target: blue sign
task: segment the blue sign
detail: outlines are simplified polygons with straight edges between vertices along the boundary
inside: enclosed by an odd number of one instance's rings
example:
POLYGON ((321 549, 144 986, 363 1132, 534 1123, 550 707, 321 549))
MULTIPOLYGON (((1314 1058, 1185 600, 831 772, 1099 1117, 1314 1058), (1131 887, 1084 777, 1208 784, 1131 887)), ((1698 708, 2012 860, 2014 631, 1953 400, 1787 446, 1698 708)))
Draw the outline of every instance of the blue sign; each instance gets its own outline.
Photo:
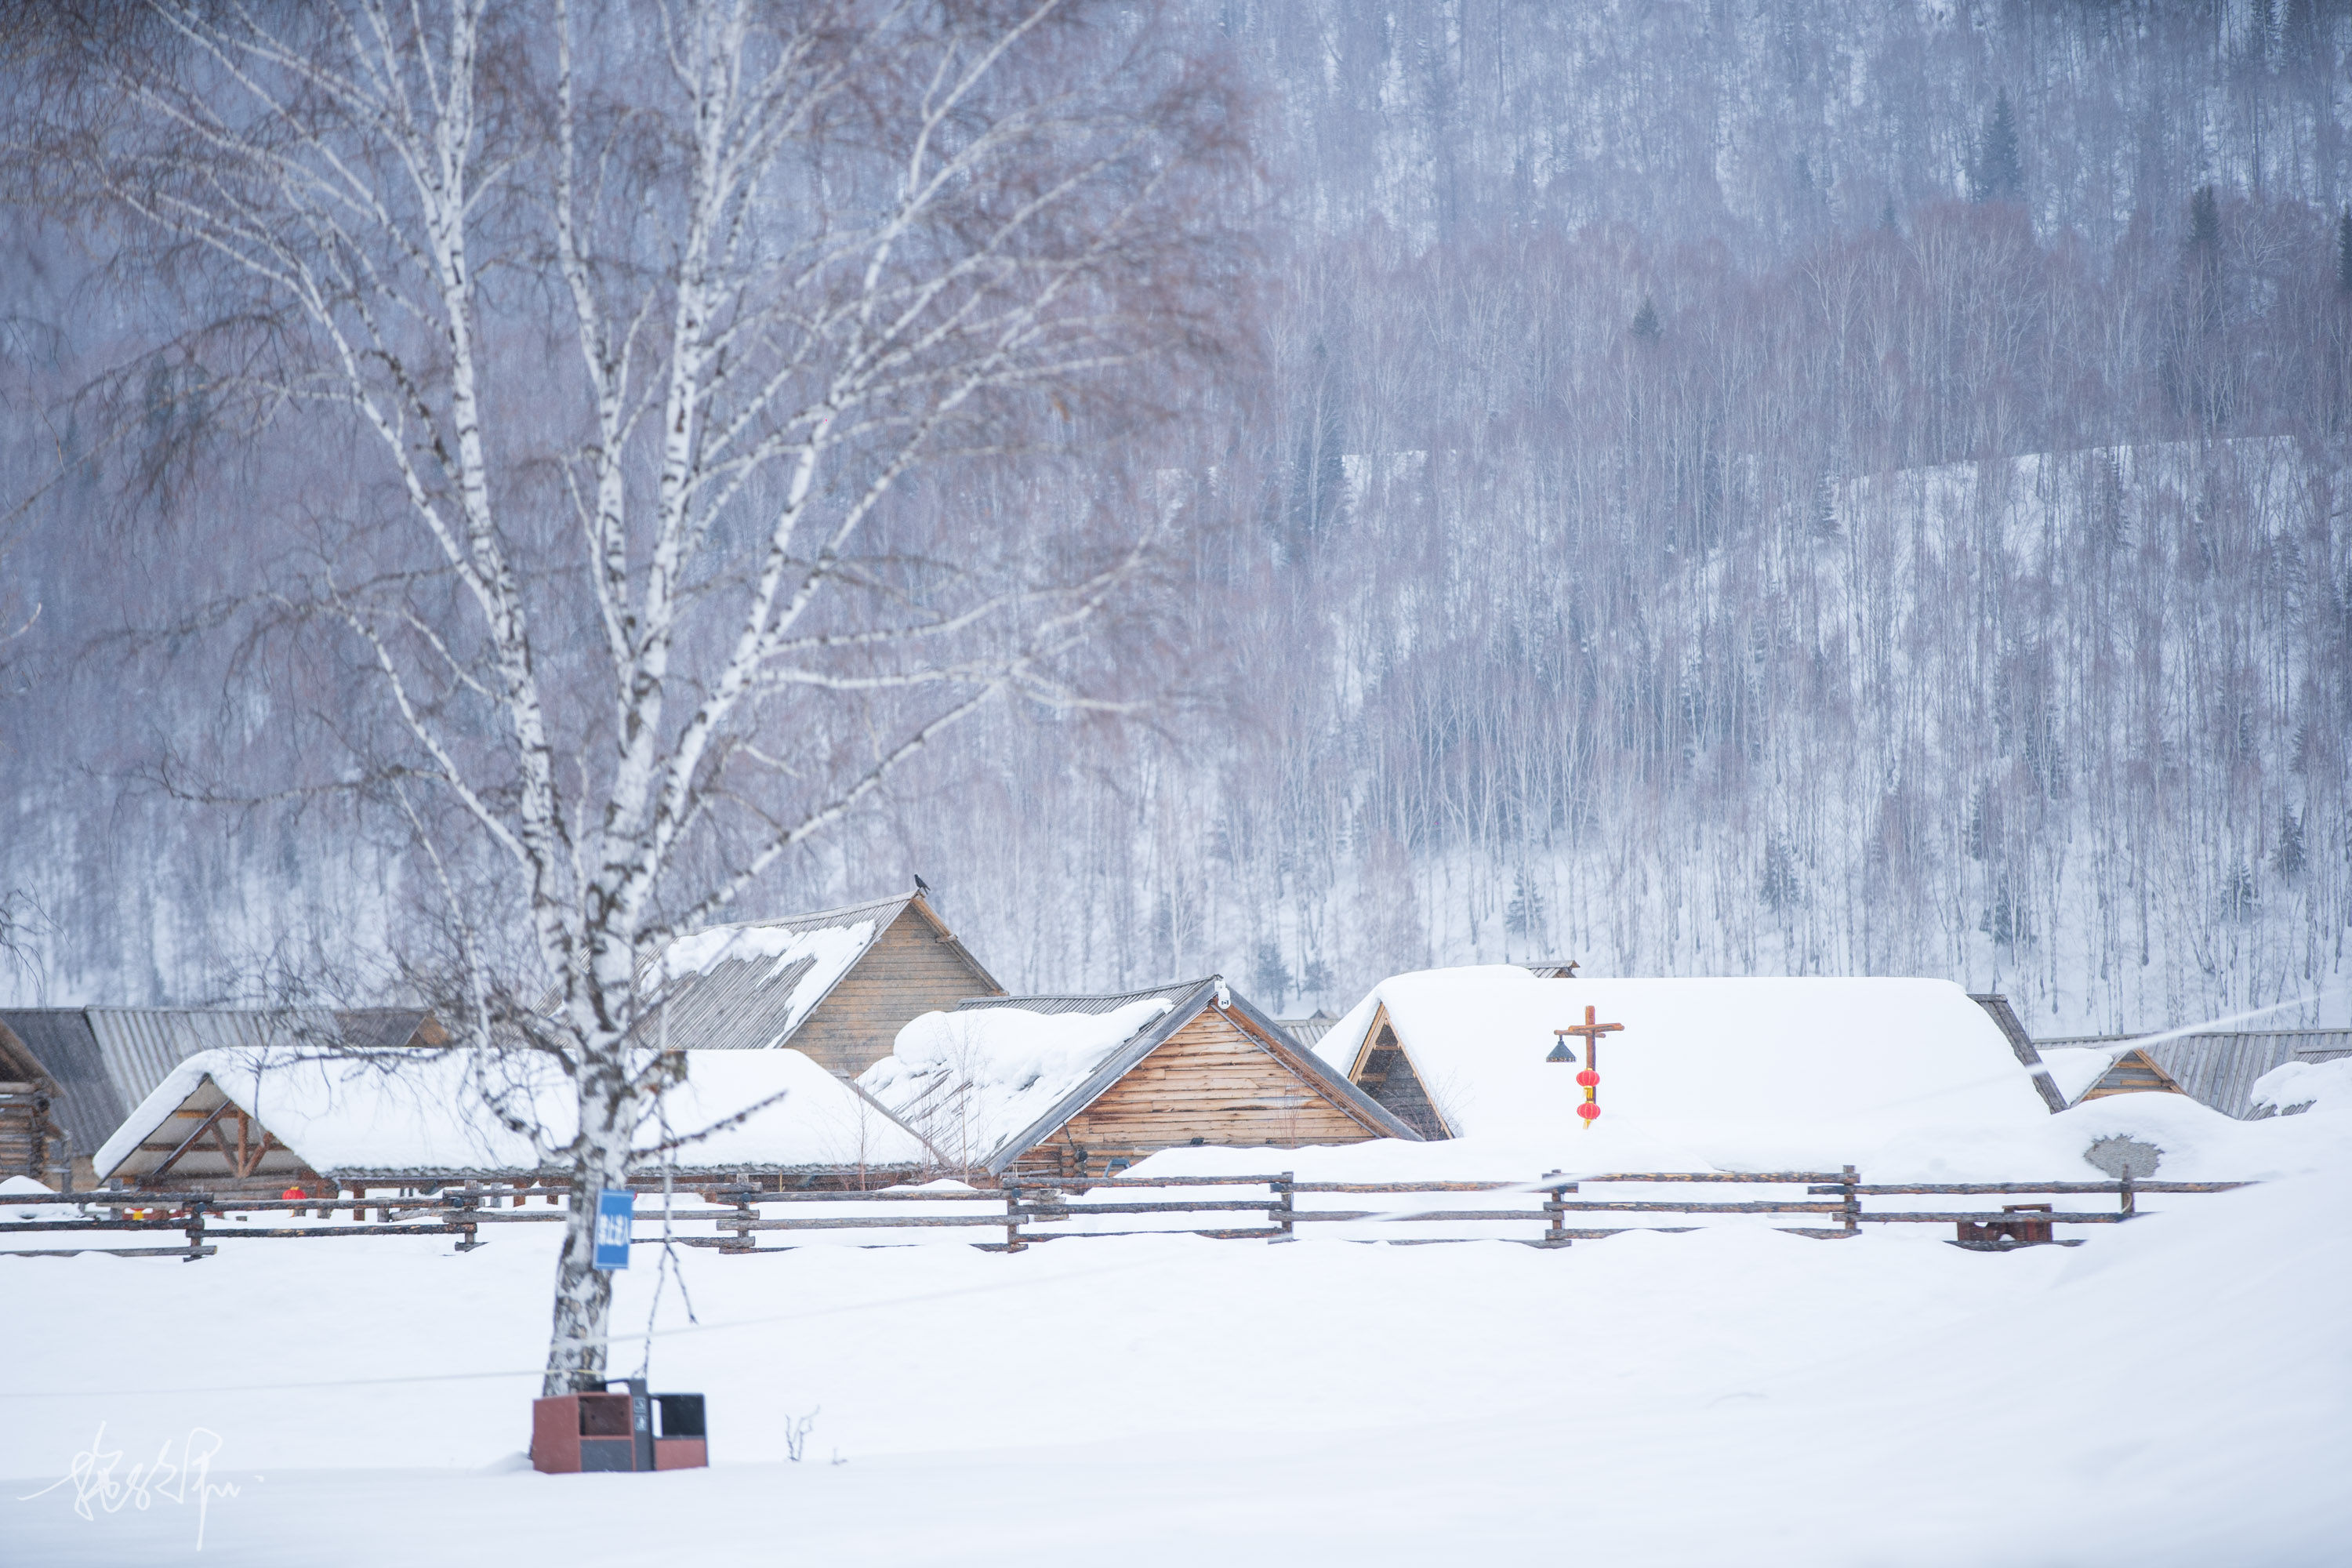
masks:
POLYGON ((633 1219, 635 1192, 628 1190, 601 1190, 598 1194, 594 1240, 593 1267, 601 1271, 628 1268, 633 1219))

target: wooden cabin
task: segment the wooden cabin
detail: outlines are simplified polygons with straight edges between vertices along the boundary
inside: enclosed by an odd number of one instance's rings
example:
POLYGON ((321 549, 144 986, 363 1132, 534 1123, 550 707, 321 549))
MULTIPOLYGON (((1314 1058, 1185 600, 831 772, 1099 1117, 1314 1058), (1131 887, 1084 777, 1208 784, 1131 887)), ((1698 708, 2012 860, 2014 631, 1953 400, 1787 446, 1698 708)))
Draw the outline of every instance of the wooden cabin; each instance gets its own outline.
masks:
POLYGON ((52 1107, 78 1187, 95 1181, 93 1156, 126 1118, 183 1060, 205 1050, 297 1044, 324 1050, 436 1047, 446 1038, 429 1013, 415 1009, 323 1010, 90 1006, 0 1010, 0 1022, 35 1058, 54 1086, 52 1107))
POLYGON ((675 1049, 758 1049, 789 1045, 843 1078, 853 1078, 889 1054, 898 1032, 919 1015, 954 1007, 966 997, 1003 995, 1003 989, 959 941, 919 890, 829 910, 712 928, 677 940, 649 978, 656 985, 667 973, 669 994, 667 1043, 675 1049))
POLYGON ((26 1047, 5 1025, 0 1025, 0 1177, 24 1176, 57 1189, 69 1180, 69 1145, 53 1111, 58 1087, 26 1047))
POLYGON ((267 1073, 256 1073, 253 1087, 225 1088, 220 1079, 235 1086, 243 1073, 231 1071, 233 1048, 204 1053, 181 1067, 197 1069, 184 1085, 178 1070, 132 1113, 94 1160, 100 1183, 146 1191, 196 1190, 256 1197, 273 1197, 296 1185, 311 1196, 332 1195, 322 1173, 259 1121, 248 1106, 259 1104, 267 1073))
POLYGON ((1200 981, 1126 994, 977 997, 909 1023, 889 1056, 868 1069, 859 1083, 954 1164, 992 1177, 1017 1172, 1068 1177, 1111 1173, 1161 1150, 1180 1146, 1288 1147, 1420 1137, 1212 975, 1200 981))
MULTIPOLYGON (((523 1184, 570 1178, 557 1153, 577 1127, 572 1085, 543 1056, 451 1050, 397 1057, 326 1058, 302 1051, 266 1047, 213 1049, 182 1062, 97 1153, 98 1176, 116 1187, 274 1197, 293 1185, 311 1196, 432 1190, 466 1182, 523 1184)), ((664 1160, 646 1154, 644 1178, 657 1181, 663 1170, 685 1184, 746 1178, 764 1186, 873 1186, 916 1176, 938 1165, 937 1156, 887 1111, 794 1049, 684 1053, 684 1079, 663 1096, 669 1134, 693 1140, 664 1160)), ((636 1142, 650 1151, 660 1136, 650 1118, 636 1142)))
MULTIPOLYGON (((2273 1113, 2254 1101, 2255 1085, 2266 1073, 2290 1063, 2318 1063, 2352 1057, 2352 1028, 2312 1028, 2219 1030, 2174 1037, 2142 1048, 2147 1059, 2183 1092, 2229 1117, 2244 1120, 2273 1113)), ((2078 1052, 2110 1053, 2130 1043, 2136 1036, 2111 1035, 2044 1039, 2039 1046, 2062 1059, 2078 1052)))
POLYGON ((1546 978, 1525 965, 1493 964, 1418 972, 1384 980, 1320 1038, 1315 1052, 1390 1114, 1428 1138, 1544 1140, 1577 1131, 1582 1093, 1575 1079, 1589 1059, 1600 1073, 1597 1103, 1612 1126, 1682 1122, 1713 1127, 1875 1120, 1890 1111, 2008 1125, 2044 1119, 2050 1110, 2031 1067, 1985 1010, 1950 982, 1892 978, 1546 978), (1578 1037, 1590 1010, 1601 1034, 1593 1046, 1578 1037))

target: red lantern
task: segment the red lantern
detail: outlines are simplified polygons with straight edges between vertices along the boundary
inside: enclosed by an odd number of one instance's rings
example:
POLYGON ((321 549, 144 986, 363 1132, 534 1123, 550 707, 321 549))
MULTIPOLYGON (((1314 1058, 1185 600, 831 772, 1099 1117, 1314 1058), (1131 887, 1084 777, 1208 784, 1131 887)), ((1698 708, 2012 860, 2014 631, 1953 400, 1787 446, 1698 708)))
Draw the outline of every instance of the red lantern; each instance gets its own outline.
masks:
POLYGON ((1575 1080, 1580 1087, 1590 1089, 1597 1087, 1600 1080, 1600 1075, 1590 1068, 1580 1071, 1575 1080))
POLYGON ((1575 1107, 1577 1115, 1588 1123, 1598 1118, 1601 1113, 1601 1109, 1595 1102, 1588 1101, 1575 1107))

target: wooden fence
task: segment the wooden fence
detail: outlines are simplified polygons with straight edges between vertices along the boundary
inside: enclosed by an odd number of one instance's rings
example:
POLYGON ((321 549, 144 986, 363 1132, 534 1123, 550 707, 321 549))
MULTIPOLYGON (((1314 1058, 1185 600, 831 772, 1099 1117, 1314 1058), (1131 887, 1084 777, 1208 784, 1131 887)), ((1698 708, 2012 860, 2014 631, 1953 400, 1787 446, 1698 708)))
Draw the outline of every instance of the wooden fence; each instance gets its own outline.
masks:
MULTIPOLYGON (((2077 1182, 1916 1184, 1865 1184, 1850 1165, 1837 1172, 1612 1173, 1569 1179, 1555 1172, 1530 1183, 1298 1181, 1295 1174, 1087 1179, 1006 1178, 1000 1190, 764 1191, 752 1186, 697 1185, 700 1206, 639 1212, 637 1241, 663 1240, 645 1228, 669 1221, 669 1242, 735 1255, 787 1249, 759 1245, 760 1233, 1002 1229, 1004 1239, 972 1243, 987 1250, 1017 1252, 1040 1240, 1150 1234, 1275 1241, 1296 1239, 1304 1225, 1538 1225, 1538 1235, 1499 1237, 1551 1248, 1635 1229, 1689 1231, 1645 1216, 1753 1215, 1809 1221, 1773 1228, 1816 1238, 1853 1237, 1864 1225, 1956 1224, 1960 1245, 1997 1249, 2050 1239, 2050 1226, 2116 1224, 2136 1217, 2140 1194, 2221 1193, 2247 1183, 2077 1182), (2115 1211, 2053 1210, 2047 1205, 1979 1210, 1866 1208, 1866 1197, 2116 1196, 2115 1211), (1803 1196, 1736 1201, 1580 1196, 1584 1185, 1743 1184, 1803 1188, 1803 1196), (1209 1226, 1103 1229, 1070 1227, 1102 1218, 1217 1215, 1209 1226), (1419 1195, 1520 1194, 1541 1203, 1519 1207, 1453 1207, 1411 1201, 1419 1195), (960 1205, 970 1213, 827 1214, 826 1205, 960 1205), (1265 1196, 1120 1198, 1121 1193, 1265 1188, 1265 1196), (1389 1197, 1384 1208, 1301 1206, 1300 1197, 1389 1197), (1580 1215, 1623 1217, 1606 1226, 1570 1224, 1580 1215), (711 1226, 712 1234, 675 1235, 677 1225, 711 1226), (1244 1215, 1262 1216, 1256 1225, 1220 1223, 1244 1215), (771 1216, 771 1205, 803 1212, 771 1216)), ((69 1218, 0 1221, 0 1234, 178 1233, 184 1239, 173 1247, 85 1247, 0 1250, 0 1256, 70 1256, 84 1252, 192 1259, 215 1254, 219 1239, 312 1239, 372 1236, 454 1236, 460 1252, 479 1247, 481 1226, 564 1220, 567 1188, 469 1185, 417 1197, 257 1200, 207 1193, 35 1194, 0 1199, 0 1214, 33 1205, 79 1205, 69 1218), (259 1226, 221 1216, 286 1214, 328 1223, 259 1226), (532 1197, 557 1206, 526 1209, 532 1197)), ((1384 1239, 1408 1244, 1478 1238, 1400 1236, 1384 1239)))

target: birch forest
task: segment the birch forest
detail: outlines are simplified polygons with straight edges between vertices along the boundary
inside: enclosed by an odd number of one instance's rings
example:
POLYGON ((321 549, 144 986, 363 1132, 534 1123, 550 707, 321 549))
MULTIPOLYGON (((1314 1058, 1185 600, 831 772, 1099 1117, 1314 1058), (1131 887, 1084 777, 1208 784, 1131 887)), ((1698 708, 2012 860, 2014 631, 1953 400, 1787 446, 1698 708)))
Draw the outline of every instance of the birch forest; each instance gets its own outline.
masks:
MULTIPOLYGON (((2352 1017, 2352 10, 2314 0, 1835 5, 1734 0, 1580 6, 1505 0, 1193 0, 1153 12, 1159 37, 1218 77, 1215 174, 1179 216, 1229 247, 1186 275, 1185 310, 1213 289, 1218 318, 1139 405, 1038 404, 1051 455, 1018 461, 995 434, 893 493, 894 538, 982 540, 1058 552, 1055 582, 1101 584, 1108 541, 1150 540, 1083 646, 1055 647, 1052 678, 1018 678, 705 918, 746 919, 879 896, 921 876, 965 943, 1015 989, 1115 989, 1221 973, 1269 1011, 1341 1010, 1383 974, 1435 964, 1573 957, 1591 974, 1926 974, 2008 994, 2037 1036, 2165 1026, 2300 996, 2303 1023, 2352 1017)), ((174 341, 175 274, 128 284, 110 253, 20 185, 6 192, 0 342, 0 993, 21 1005, 395 999, 443 940, 452 868, 431 863, 394 775, 352 766, 366 650, 325 626, 271 636, 220 607, 283 588, 285 522, 399 502, 361 449, 296 439, 298 407, 255 416, 257 444, 202 439, 217 348, 174 341)), ((775 812, 814 820, 836 765, 873 773, 866 732, 821 736, 822 716, 760 741, 807 795, 775 812)), ((514 335, 488 345, 513 388, 551 351, 514 335)), ((572 570, 579 545, 552 520, 525 576, 572 570)))

